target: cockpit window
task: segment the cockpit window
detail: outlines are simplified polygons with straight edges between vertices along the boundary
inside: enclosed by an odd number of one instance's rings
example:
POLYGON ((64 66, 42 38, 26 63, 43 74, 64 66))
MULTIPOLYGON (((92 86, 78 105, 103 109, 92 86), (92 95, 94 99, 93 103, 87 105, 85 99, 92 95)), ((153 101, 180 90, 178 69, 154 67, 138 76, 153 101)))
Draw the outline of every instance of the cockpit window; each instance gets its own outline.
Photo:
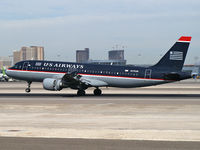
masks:
POLYGON ((14 66, 15 69, 17 69, 19 65, 18 64, 20 63, 16 63, 14 66))

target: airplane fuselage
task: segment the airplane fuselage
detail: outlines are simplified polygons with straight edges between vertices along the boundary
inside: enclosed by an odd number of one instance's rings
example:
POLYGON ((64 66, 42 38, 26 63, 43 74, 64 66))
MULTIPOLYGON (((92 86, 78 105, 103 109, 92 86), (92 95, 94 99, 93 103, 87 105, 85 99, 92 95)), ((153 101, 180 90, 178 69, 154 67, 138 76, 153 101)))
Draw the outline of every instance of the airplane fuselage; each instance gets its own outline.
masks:
MULTIPOLYGON (((103 65, 87 64, 83 64, 68 62, 43 61, 22 61, 7 70, 7 74, 11 77, 21 80, 39 82, 43 82, 44 79, 49 78, 61 78, 67 73, 77 72, 75 73, 82 76, 82 78, 93 79, 105 82, 108 87, 119 87, 130 88, 135 87, 148 86, 162 84, 176 81, 177 80, 167 79, 164 77, 165 71, 167 74, 167 70, 159 70, 152 67, 148 67, 126 66, 121 66, 103 65)), ((184 73, 185 75, 180 80, 186 79, 191 77, 191 74, 184 73)))

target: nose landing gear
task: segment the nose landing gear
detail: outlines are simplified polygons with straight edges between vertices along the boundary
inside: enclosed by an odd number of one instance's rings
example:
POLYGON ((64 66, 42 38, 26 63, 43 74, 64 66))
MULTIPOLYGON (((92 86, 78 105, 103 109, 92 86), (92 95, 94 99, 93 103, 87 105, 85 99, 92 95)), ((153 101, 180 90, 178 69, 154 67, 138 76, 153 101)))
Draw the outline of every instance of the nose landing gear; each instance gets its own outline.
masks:
POLYGON ((30 87, 32 82, 28 82, 30 81, 26 82, 28 83, 28 87, 24 90, 28 93, 32 91, 31 90, 30 87))

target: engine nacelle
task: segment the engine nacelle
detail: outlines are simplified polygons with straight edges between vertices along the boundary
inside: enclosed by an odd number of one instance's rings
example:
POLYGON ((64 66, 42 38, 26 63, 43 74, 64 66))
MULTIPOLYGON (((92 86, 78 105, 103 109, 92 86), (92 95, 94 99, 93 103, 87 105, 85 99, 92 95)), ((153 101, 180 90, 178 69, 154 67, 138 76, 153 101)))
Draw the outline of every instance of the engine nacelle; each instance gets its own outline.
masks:
POLYGON ((47 90, 55 91, 59 91, 63 89, 61 88, 63 88, 61 79, 59 79, 47 78, 43 80, 43 88, 47 90))

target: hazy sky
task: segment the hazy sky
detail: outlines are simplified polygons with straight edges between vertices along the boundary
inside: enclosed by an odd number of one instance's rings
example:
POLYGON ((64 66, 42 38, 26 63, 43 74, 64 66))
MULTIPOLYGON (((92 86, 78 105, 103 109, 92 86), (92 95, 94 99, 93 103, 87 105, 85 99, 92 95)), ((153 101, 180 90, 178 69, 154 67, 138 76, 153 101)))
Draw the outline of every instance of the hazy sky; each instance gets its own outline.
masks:
POLYGON ((112 49, 115 45, 125 46, 125 58, 132 64, 155 64, 160 58, 174 43, 181 35, 188 35, 193 37, 187 57, 186 62, 188 64, 193 63, 196 56, 200 57, 200 0, 170 0, 166 1, 162 0, 13 0, 0 0, 0 51, 2 56, 12 55, 13 50, 17 50, 24 46, 36 45, 45 47, 45 51, 46 59, 51 60, 56 60, 75 61, 75 50, 78 49, 90 48, 90 58, 95 59, 107 59, 107 52, 112 49))

